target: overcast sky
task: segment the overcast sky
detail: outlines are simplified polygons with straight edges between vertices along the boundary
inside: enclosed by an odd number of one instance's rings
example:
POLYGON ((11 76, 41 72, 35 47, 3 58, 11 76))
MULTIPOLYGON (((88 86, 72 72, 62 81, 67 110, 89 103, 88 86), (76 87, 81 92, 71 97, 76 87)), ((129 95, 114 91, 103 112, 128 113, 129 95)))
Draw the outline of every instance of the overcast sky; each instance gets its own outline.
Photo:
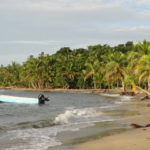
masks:
POLYGON ((26 61, 27 57, 31 55, 38 56, 39 53, 43 52, 51 54, 55 53, 60 47, 68 46, 72 48, 87 47, 85 46, 96 44, 108 44, 113 45, 126 42, 131 40, 135 42, 139 41, 143 41, 145 39, 150 40, 150 0, 0 0, 0 63, 5 65, 9 64, 13 61, 20 63, 26 61))

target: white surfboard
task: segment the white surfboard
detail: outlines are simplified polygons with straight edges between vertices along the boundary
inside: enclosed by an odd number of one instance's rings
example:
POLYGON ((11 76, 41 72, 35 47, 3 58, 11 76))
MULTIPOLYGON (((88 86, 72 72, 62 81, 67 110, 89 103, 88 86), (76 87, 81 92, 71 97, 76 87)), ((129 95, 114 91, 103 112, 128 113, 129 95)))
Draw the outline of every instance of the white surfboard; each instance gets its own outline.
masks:
POLYGON ((15 103, 30 104, 38 104, 38 99, 34 98, 21 97, 11 96, 4 95, 0 95, 0 101, 2 102, 15 103))

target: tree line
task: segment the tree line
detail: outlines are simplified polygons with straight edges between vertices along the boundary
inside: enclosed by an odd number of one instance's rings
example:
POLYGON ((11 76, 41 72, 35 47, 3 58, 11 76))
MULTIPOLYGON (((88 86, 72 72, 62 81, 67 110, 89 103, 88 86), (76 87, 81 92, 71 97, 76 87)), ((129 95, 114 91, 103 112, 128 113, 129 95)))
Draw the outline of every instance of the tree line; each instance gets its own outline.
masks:
POLYGON ((134 43, 130 41, 124 44, 120 44, 116 46, 103 45, 99 45, 89 46, 86 48, 71 49, 67 47, 62 48, 52 55, 46 54, 41 52, 38 57, 29 56, 26 61, 21 64, 14 62, 6 66, 0 65, 0 87, 7 87, 11 86, 16 87, 21 87, 38 89, 51 88, 67 88, 80 89, 99 88, 103 89, 120 88, 120 87, 127 88, 134 88, 136 85, 145 89, 150 90, 150 42, 145 40, 142 42, 134 43))

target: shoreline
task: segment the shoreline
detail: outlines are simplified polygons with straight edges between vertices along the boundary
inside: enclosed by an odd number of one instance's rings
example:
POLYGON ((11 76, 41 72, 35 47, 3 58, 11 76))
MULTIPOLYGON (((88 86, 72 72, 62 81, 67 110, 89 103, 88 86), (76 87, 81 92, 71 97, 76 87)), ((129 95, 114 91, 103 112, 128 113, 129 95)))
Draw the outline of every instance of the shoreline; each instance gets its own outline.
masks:
POLYGON ((119 94, 121 96, 127 96, 136 97, 136 99, 140 100, 144 98, 146 96, 145 92, 144 92, 140 90, 135 90, 137 91, 133 94, 135 95, 131 94, 134 93, 130 90, 129 89, 125 95, 122 89, 123 88, 109 89, 68 89, 60 88, 56 88, 48 89, 50 88, 42 89, 37 89, 29 88, 13 87, 0 87, 0 90, 12 90, 16 91, 14 90, 19 91, 30 91, 45 92, 61 92, 76 93, 88 93, 103 94, 119 94))
POLYGON ((121 89, 69 89, 61 88, 57 88, 47 89, 49 88, 45 89, 41 89, 27 88, 13 87, 0 87, 0 89, 11 90, 19 90, 24 91, 22 90, 29 91, 38 91, 53 92, 85 92, 100 93, 117 93, 121 92, 121 89))
MULTIPOLYGON (((135 150, 140 150, 144 149, 145 150, 149 150, 150 140, 150 127, 146 127, 144 128, 130 128, 133 130, 128 130, 121 133, 117 133, 113 135, 107 136, 103 138, 96 140, 91 141, 81 144, 77 145, 74 150, 101 150, 99 149, 106 150, 121 150, 119 149, 126 150, 132 150, 137 149, 135 150)), ((150 124, 150 103, 149 101, 140 102, 142 103, 140 104, 145 106, 140 106, 135 108, 134 111, 137 111, 141 114, 139 115, 134 117, 121 119, 121 121, 129 122, 130 123, 134 123, 142 125, 150 124)), ((138 100, 137 101, 138 103, 138 100)))
MULTIPOLYGON (((124 91, 120 88, 112 89, 70 89, 60 88, 56 88, 48 89, 50 88, 40 89, 29 88, 13 87, 0 87, 0 90, 13 90, 28 91, 36 91, 51 92, 72 92, 83 93, 81 92, 88 93, 99 93, 114 94, 120 94, 124 91)), ((143 94, 143 92, 137 91, 138 92, 134 94, 143 94)))

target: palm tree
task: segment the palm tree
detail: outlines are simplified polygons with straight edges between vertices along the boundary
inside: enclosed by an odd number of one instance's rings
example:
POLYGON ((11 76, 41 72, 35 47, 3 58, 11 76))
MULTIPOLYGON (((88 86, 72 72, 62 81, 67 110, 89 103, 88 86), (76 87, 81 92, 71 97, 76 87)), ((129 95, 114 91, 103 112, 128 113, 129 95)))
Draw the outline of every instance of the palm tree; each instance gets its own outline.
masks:
POLYGON ((138 84, 138 78, 135 71, 138 63, 139 63, 139 59, 141 58, 141 54, 137 52, 133 51, 129 51, 127 54, 127 58, 128 64, 126 68, 124 69, 126 69, 126 73, 124 78, 124 82, 126 86, 131 87, 132 87, 138 84))
POLYGON ((143 55, 140 59, 136 69, 136 71, 139 75, 139 82, 143 81, 142 80, 147 82, 149 92, 150 90, 150 55, 143 55))
POLYGON ((44 61, 40 58, 29 58, 28 61, 25 62, 22 67, 21 78, 23 83, 27 84, 30 88, 30 86, 33 88, 44 88, 45 86, 46 81, 48 80, 47 77, 47 68, 48 68, 44 61))
POLYGON ((145 55, 150 54, 150 42, 149 42, 145 40, 142 42, 138 42, 135 46, 135 50, 141 54, 143 55, 144 53, 145 55))
POLYGON ((20 80, 20 67, 21 67, 18 63, 14 62, 11 62, 13 63, 5 67, 1 66, 0 73, 1 82, 3 82, 0 84, 4 84, 6 86, 17 86, 19 84, 20 80))
POLYGON ((111 86, 111 84, 116 83, 117 83, 117 86, 119 86, 119 82, 122 82, 122 86, 124 87, 124 91, 125 89, 124 82, 125 70, 126 63, 125 59, 125 55, 123 53, 117 52, 113 52, 115 53, 111 53, 107 58, 105 57, 106 60, 105 61, 107 62, 105 66, 105 74, 104 76, 105 80, 109 82, 109 86, 111 86))
POLYGON ((90 77, 92 77, 93 82, 95 90, 97 87, 97 83, 99 79, 98 76, 99 78, 100 70, 100 62, 97 60, 96 59, 93 63, 89 62, 86 62, 85 67, 86 65, 86 70, 83 70, 84 77, 84 81, 85 81, 90 77))

